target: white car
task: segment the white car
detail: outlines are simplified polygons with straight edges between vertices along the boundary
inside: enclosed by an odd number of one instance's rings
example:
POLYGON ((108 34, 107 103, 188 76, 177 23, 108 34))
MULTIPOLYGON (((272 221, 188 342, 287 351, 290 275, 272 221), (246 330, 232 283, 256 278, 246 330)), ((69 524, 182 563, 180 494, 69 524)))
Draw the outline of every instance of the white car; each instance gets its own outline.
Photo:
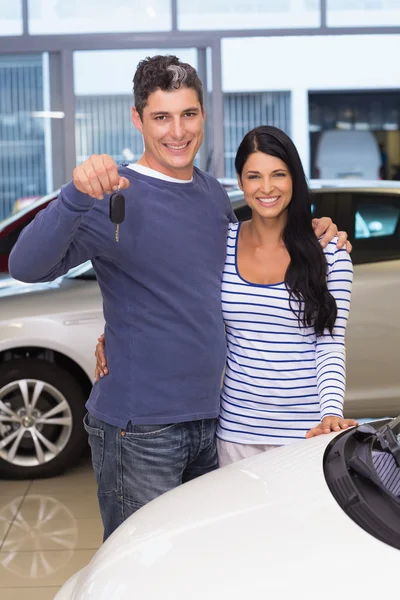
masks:
POLYGON ((368 599, 381 598, 398 573, 400 560, 400 418, 389 422, 372 423, 340 434, 332 434, 294 443, 244 460, 185 484, 159 497, 128 518, 100 548, 88 566, 71 578, 56 595, 55 600, 124 600, 128 598, 151 600, 210 600, 277 599, 332 600, 353 598, 368 599))
MULTIPOLYGON (((92 387, 95 363, 94 354, 96 341, 104 326, 101 295, 91 266, 89 262, 49 284, 21 284, 7 276, 0 281, 0 476, 29 479, 54 475, 76 462, 88 443, 82 424, 85 402, 92 387)), ((340 228, 347 231, 353 243, 352 259, 355 265, 355 278, 347 337, 347 384, 345 413, 349 418, 394 416, 400 413, 400 336, 398 299, 400 295, 400 183, 363 182, 363 187, 353 187, 344 182, 327 182, 315 181, 311 186, 314 191, 312 211, 315 216, 330 215, 340 228)), ((0 229, 0 268, 6 264, 9 252, 19 232, 32 216, 28 209, 4 222, 0 229)), ((228 192, 239 220, 247 220, 251 212, 244 203, 242 192, 231 186, 228 192)), ((52 195, 31 205, 35 213, 52 200, 52 195)))
POLYGON ((324 130, 319 137, 316 151, 315 164, 318 177, 322 179, 353 179, 357 180, 368 179, 378 179, 380 175, 381 159, 378 143, 374 133, 370 131, 346 130, 324 130))
POLYGON ((17 282, 11 278, 0 280, 0 476, 26 479, 53 475, 74 464, 87 446, 87 437, 82 425, 86 402, 93 383, 95 362, 94 351, 97 338, 104 328, 101 293, 90 262, 71 270, 69 274, 50 283, 40 284, 25 284, 17 282))

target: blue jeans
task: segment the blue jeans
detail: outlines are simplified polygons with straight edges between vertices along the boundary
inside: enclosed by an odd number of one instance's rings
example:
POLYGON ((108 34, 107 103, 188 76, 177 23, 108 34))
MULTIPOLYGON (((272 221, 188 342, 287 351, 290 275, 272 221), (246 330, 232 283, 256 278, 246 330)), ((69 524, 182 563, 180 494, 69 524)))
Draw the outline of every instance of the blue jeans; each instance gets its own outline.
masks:
POLYGON ((98 498, 104 529, 104 541, 128 517, 138 509, 161 494, 197 477, 214 470, 218 467, 216 444, 216 433, 217 419, 211 419, 172 424, 152 425, 132 425, 130 422, 125 430, 99 420, 88 413, 84 419, 84 425, 89 437, 92 456, 92 462, 98 487, 98 498))

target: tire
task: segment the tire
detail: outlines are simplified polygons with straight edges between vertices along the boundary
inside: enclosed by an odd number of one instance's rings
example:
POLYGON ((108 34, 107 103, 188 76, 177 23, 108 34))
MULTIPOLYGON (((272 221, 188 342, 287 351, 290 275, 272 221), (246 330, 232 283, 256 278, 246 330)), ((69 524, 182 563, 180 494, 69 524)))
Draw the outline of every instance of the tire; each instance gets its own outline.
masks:
POLYGON ((30 479, 51 477, 59 474, 76 463, 87 445, 87 437, 82 421, 85 411, 86 398, 82 389, 73 377, 58 365, 34 358, 11 360, 0 365, 0 477, 8 479, 30 479))

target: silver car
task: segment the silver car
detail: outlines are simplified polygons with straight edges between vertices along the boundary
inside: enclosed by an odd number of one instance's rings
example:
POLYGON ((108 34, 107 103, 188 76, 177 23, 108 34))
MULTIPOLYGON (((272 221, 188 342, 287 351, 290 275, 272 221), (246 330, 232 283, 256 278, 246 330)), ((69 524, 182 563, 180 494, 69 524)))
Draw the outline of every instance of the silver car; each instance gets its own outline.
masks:
MULTIPOLYGON (((87 443, 81 420, 85 411, 84 405, 93 383, 95 343, 104 326, 101 296, 92 266, 88 263, 73 270, 67 275, 47 284, 23 284, 6 277, 0 281, 0 477, 29 478, 53 476, 77 461, 87 443)), ((393 182, 363 182, 361 187, 353 182, 324 182, 319 180, 311 183, 314 199, 310 210, 314 216, 330 215, 340 228, 347 231, 353 243, 352 256, 355 268, 352 304, 347 335, 347 383, 345 414, 349 417, 385 417, 400 414, 400 342, 398 298, 400 294, 400 185, 393 182)), ((15 232, 29 221, 29 210, 23 210, 23 225, 19 224, 18 215, 0 226, 0 254, 2 247, 9 251, 9 238, 2 238, 2 232, 10 230, 15 242, 15 232)), ((244 202, 242 193, 232 185, 227 189, 239 220, 247 220, 251 214, 244 202)), ((43 207, 55 198, 46 197, 42 202, 43 207)), ((35 212, 42 206, 38 200, 32 207, 35 212)))

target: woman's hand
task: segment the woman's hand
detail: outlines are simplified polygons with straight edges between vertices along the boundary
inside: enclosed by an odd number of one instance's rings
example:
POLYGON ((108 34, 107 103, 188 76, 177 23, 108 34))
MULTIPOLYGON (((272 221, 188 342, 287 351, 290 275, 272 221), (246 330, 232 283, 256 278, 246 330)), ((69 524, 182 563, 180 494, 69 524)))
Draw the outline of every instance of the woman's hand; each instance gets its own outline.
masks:
POLYGON ((353 419, 346 419, 334 416, 327 416, 322 420, 320 424, 313 428, 309 430, 306 434, 306 438, 311 438, 319 435, 326 434, 333 432, 336 432, 347 429, 349 427, 358 425, 357 421, 353 419))
POLYGON ((108 370, 104 350, 105 343, 104 340, 105 338, 103 333, 98 339, 98 342, 96 346, 95 355, 96 359, 95 376, 95 381, 98 382, 100 377, 101 378, 108 374, 108 370))

